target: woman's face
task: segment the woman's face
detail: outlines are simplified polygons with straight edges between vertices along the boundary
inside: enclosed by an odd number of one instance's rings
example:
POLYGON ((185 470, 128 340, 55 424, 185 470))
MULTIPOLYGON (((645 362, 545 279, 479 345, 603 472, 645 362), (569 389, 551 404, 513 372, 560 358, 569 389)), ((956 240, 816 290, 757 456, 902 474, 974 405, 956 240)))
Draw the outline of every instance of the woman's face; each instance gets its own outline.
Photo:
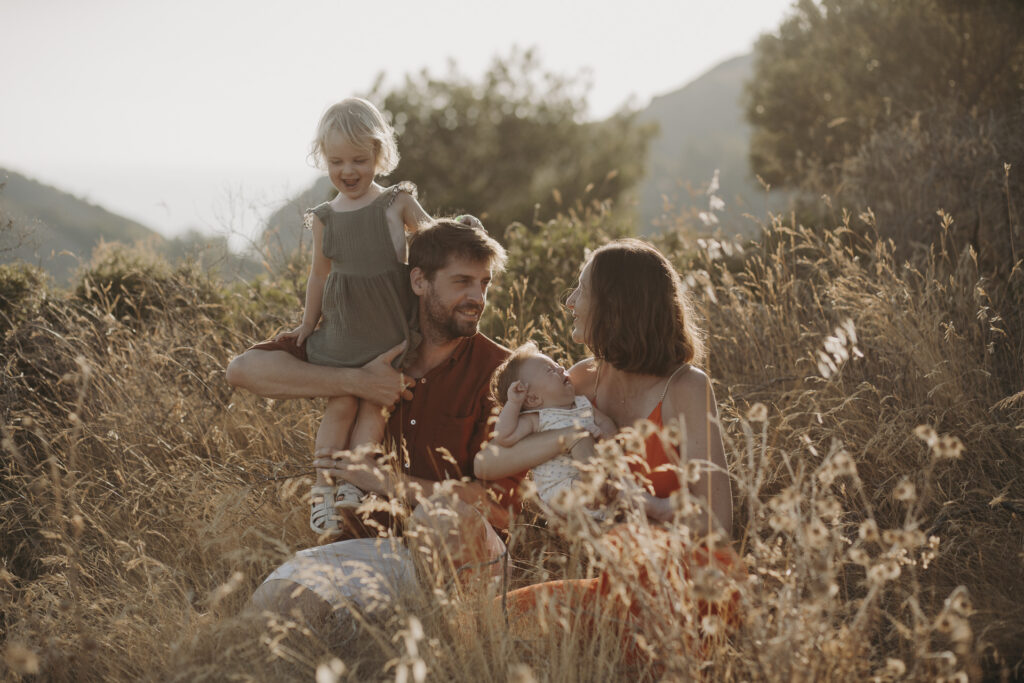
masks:
POLYGON ((587 332, 591 319, 592 310, 591 281, 591 264, 588 260, 580 273, 579 282, 575 290, 571 293, 566 302, 566 306, 572 315, 573 325, 571 335, 574 342, 587 344, 587 332))

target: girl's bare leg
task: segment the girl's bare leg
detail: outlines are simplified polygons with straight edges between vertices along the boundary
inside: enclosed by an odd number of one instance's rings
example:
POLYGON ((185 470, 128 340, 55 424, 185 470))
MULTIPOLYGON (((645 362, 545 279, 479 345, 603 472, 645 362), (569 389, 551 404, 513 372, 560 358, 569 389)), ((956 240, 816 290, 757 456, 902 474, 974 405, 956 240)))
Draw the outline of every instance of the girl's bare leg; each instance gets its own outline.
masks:
MULTIPOLYGON (((318 429, 315 441, 314 453, 325 451, 345 450, 350 442, 349 436, 353 429, 353 425, 356 421, 360 401, 347 395, 346 397, 335 397, 328 400, 321 423, 318 429)), ((328 481, 321 470, 317 470, 315 485, 327 485, 328 481)))
MULTIPOLYGON (((361 399, 349 441, 349 447, 353 452, 363 447, 381 446, 385 436, 386 422, 381 406, 361 399)), ((360 488, 372 490, 380 487, 382 483, 379 479, 375 464, 375 453, 381 452, 383 448, 368 449, 364 448, 362 453, 357 453, 351 463, 366 466, 365 474, 360 472, 358 478, 364 481, 355 484, 360 488)))

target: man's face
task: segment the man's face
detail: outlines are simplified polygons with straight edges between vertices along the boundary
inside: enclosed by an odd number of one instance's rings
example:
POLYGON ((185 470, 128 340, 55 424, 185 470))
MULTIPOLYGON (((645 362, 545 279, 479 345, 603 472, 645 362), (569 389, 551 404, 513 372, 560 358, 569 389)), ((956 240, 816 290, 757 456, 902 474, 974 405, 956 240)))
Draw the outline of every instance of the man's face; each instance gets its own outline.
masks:
POLYGON ((487 290, 491 281, 491 268, 487 262, 475 262, 451 256, 446 266, 435 273, 433 279, 427 279, 419 269, 413 269, 412 278, 413 291, 420 297, 421 325, 425 335, 443 342, 475 334, 486 302, 487 290))

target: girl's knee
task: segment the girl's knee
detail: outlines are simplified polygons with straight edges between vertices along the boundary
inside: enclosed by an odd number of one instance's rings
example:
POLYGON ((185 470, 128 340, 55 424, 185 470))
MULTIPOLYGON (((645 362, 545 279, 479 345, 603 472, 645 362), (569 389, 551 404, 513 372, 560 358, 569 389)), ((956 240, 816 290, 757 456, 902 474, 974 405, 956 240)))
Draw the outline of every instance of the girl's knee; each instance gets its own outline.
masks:
POLYGON ((344 397, 333 397, 328 400, 325 409, 324 417, 339 420, 353 421, 357 414, 359 407, 359 401, 354 397, 346 396, 344 397))

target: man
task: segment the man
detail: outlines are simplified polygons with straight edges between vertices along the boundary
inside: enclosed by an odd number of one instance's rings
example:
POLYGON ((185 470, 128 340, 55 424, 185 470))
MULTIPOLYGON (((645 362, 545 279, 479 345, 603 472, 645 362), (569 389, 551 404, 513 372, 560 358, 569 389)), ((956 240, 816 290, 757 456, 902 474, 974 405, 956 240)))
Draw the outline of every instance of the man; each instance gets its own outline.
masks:
MULTIPOLYGON (((226 377, 232 385, 272 398, 352 395, 392 408, 387 431, 391 440, 400 446, 400 472, 386 477, 376 468, 343 467, 328 457, 318 459, 315 464, 333 476, 349 478, 359 488, 408 503, 411 508, 440 488, 452 487, 458 498, 453 506, 459 521, 446 528, 434 528, 434 540, 447 545, 454 561, 468 563, 490 560, 504 549, 490 525, 507 528, 509 506, 515 501, 515 477, 485 487, 472 479, 472 461, 486 437, 493 407, 489 395, 489 377, 509 352, 477 331, 493 272, 504 268, 505 250, 484 231, 477 220, 440 220, 414 234, 409 250, 410 282, 419 300, 419 318, 423 340, 411 365, 401 373, 389 365, 402 347, 389 350, 362 368, 335 368, 306 364, 302 348, 273 343, 256 346, 230 362, 226 377), (460 544, 460 533, 470 542, 460 544)), ((358 592, 399 591, 399 584, 410 576, 408 554, 393 541, 356 539, 309 549, 276 570, 252 597, 255 605, 283 612, 296 607, 311 620, 326 616, 343 599, 358 601, 358 592), (354 558, 368 565, 373 582, 394 579, 388 586, 368 586, 352 580, 348 572, 354 558), (340 599, 338 581, 354 584, 340 599), (296 583, 311 590, 294 591, 296 583)), ((373 535, 363 526, 349 524, 350 536, 373 535)), ((429 526, 420 515, 420 527, 429 526)))
MULTIPOLYGON (((227 380, 232 385, 271 398, 352 395, 391 408, 387 429, 388 441, 397 446, 402 470, 395 478, 368 467, 343 468, 326 456, 315 463, 335 477, 345 477, 362 489, 415 506, 421 497, 429 497, 442 480, 472 478, 472 459, 487 436, 493 406, 488 394, 491 374, 509 352, 477 331, 493 273, 504 268, 505 250, 485 232, 476 219, 467 216, 459 221, 442 219, 414 234, 409 247, 410 282, 419 300, 419 319, 423 339, 410 366, 399 372, 389 362, 402 351, 400 346, 389 350, 362 368, 338 368, 306 364, 304 351, 290 341, 259 344, 232 360, 227 369, 227 380)), ((455 487, 459 497, 481 509, 492 525, 507 527, 507 506, 513 502, 516 479, 512 478, 485 486, 470 480, 455 487)), ((351 535, 368 535, 368 530, 350 526, 351 535)))

